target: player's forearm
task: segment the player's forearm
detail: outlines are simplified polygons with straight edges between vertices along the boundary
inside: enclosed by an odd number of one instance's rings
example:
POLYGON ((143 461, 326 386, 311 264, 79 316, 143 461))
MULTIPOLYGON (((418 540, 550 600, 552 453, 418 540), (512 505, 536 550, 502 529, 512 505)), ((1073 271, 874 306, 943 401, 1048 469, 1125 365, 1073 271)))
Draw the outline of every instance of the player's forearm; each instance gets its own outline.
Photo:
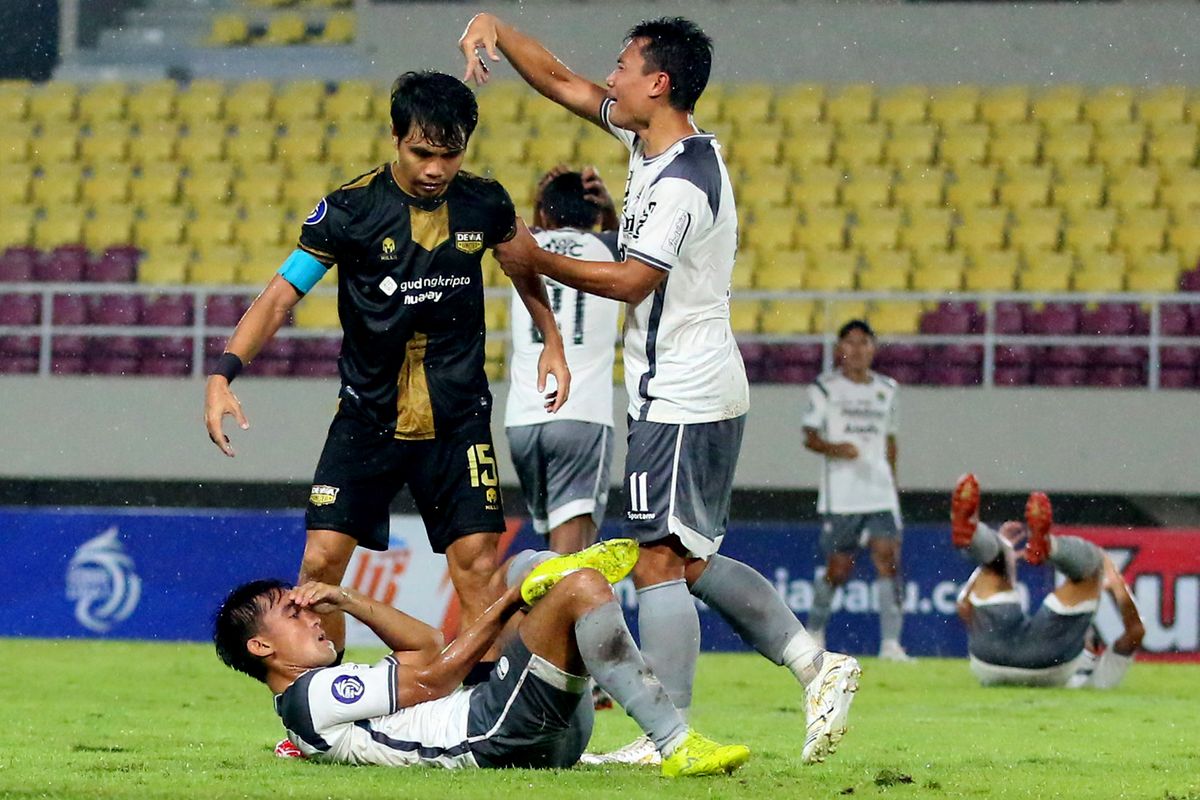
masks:
POLYGON ((561 342, 561 337, 543 280, 538 274, 530 272, 511 276, 511 280, 534 324, 542 335, 544 342, 561 342))
POLYGON ((249 363, 284 324, 290 311, 301 298, 300 293, 288 282, 277 275, 254 301, 238 323, 226 346, 225 350, 236 355, 245 363, 249 363))
MULTIPOLYGON (((523 33, 508 23, 496 18, 497 46, 513 67, 526 82, 542 95, 555 102, 566 106, 580 114, 580 109, 572 108, 572 89, 589 82, 571 70, 535 38, 523 33)), ((599 112, 599 101, 596 109, 591 111, 590 117, 599 112)))
POLYGON ((894 437, 889 436, 887 440, 887 452, 886 456, 894 481, 898 481, 898 473, 897 469, 898 461, 898 446, 894 437))
POLYGON ((369 628, 394 653, 425 652, 432 659, 445 644, 441 632, 389 605, 375 600, 351 589, 341 588, 345 600, 342 609, 369 628))
POLYGON ((809 428, 805 428, 805 434, 804 447, 810 451, 822 455, 827 454, 831 446, 815 429, 809 428))
POLYGON ((1124 630, 1122 634, 1113 644, 1113 649, 1121 655, 1128 656, 1135 652, 1140 646, 1145 634, 1145 628, 1136 605, 1126 586, 1122 584, 1118 590, 1110 591, 1121 615, 1124 630))
POLYGON ((519 588, 509 590, 487 608, 483 614, 464 630, 427 665, 417 670, 415 674, 417 683, 425 694, 424 699, 435 699, 446 695, 458 687, 499 636, 508 620, 519 610, 521 603, 519 588))
POLYGON ((599 262, 579 260, 541 250, 535 259, 534 267, 540 273, 563 284, 583 292, 635 305, 639 303, 654 289, 654 285, 648 286, 639 279, 638 271, 628 262, 599 262))

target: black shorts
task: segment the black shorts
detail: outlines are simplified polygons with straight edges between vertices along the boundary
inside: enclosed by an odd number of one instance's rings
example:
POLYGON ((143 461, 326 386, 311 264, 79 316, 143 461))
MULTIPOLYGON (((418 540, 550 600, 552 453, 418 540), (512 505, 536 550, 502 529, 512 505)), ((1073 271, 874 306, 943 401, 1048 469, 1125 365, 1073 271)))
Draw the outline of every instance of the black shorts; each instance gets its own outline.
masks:
POLYGON ((363 548, 387 551, 389 539, 389 511, 392 500, 404 485, 408 485, 424 522, 433 551, 441 554, 457 539, 476 532, 503 532, 505 521, 488 415, 478 415, 448 427, 435 439, 415 441, 396 439, 390 430, 382 429, 351 413, 339 412, 332 423, 316 470, 306 514, 307 530, 333 530, 353 536, 363 548))

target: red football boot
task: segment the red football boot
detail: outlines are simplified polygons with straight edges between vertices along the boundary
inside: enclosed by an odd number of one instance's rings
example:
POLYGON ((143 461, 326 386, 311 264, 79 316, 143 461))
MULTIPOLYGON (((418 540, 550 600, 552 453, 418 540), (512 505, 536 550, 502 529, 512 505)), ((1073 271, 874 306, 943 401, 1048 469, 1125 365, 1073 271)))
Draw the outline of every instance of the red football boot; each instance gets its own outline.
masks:
POLYGON ((978 523, 978 513, 980 501, 980 488, 977 478, 971 473, 966 473, 958 479, 952 496, 951 507, 951 530, 953 546, 960 548, 968 547, 973 537, 978 523))
POLYGON ((1029 534, 1029 538, 1025 550, 1025 558, 1030 564, 1039 565, 1043 563, 1049 555, 1050 549, 1050 532, 1053 522, 1052 507, 1047 495, 1041 492, 1034 492, 1029 495, 1026 507, 1026 523, 1029 534))

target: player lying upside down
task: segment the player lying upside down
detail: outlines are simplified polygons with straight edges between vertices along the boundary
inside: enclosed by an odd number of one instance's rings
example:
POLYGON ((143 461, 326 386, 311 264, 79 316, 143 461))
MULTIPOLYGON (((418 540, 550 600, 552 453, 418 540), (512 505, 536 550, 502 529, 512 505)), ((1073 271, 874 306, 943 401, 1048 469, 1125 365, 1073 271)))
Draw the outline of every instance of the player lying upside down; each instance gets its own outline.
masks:
POLYGON ((1127 671, 1144 635, 1143 623, 1127 586, 1110 558, 1098 546, 1079 537, 1051 535, 1052 511, 1048 496, 1036 491, 1028 497, 1025 524, 1009 520, 996 531, 979 522, 980 489, 976 477, 969 473, 959 479, 951 499, 952 544, 978 566, 959 596, 958 611, 967 627, 971 670, 983 685, 1067 686, 1106 689, 1117 686, 1127 671), (1029 538, 1022 555, 1033 566, 1049 561, 1066 579, 1032 615, 1027 615, 1015 587, 1017 546, 1027 534, 1029 538), (1088 641, 1102 590, 1108 590, 1121 614, 1125 632, 1098 657, 1088 641))
POLYGON ((446 647, 438 631, 392 607, 347 589, 312 581, 296 588, 276 581, 255 581, 234 589, 217 613, 213 639, 222 662, 268 684, 290 740, 306 755, 343 763, 394 766, 431 765, 451 768, 566 767, 576 764, 592 732, 589 672, 638 723, 662 753, 662 773, 669 777, 730 773, 746 762, 751 752, 742 745, 718 745, 689 728, 641 657, 609 584, 627 576, 638 557, 637 542, 613 539, 569 556, 524 551, 509 562, 507 591, 446 647), (334 666, 336 655, 317 615, 342 610, 368 626, 393 652, 374 666, 350 663, 334 666), (486 682, 466 689, 460 684, 514 616, 518 628, 486 682))

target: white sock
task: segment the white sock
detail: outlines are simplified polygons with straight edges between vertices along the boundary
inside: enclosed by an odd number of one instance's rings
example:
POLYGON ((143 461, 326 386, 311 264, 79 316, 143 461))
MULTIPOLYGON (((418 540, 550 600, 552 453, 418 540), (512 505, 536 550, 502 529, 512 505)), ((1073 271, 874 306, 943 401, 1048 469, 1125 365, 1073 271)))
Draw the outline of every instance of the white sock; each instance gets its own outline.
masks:
POLYGON ((806 686, 815 679, 821 665, 821 657, 825 651, 803 627, 793 637, 784 648, 783 655, 783 663, 793 674, 802 685, 806 686))

